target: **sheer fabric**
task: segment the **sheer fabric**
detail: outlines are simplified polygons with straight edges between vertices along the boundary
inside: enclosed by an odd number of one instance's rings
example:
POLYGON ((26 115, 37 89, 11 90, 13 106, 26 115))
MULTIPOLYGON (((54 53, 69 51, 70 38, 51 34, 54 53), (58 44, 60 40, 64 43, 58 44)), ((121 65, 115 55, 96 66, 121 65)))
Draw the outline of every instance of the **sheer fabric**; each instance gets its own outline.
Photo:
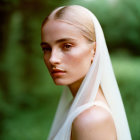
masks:
POLYGON ((64 87, 64 90, 60 99, 56 114, 48 140, 70 140, 71 132, 71 128, 73 120, 82 112, 92 106, 93 106, 94 101, 100 84, 102 89, 102 90, 109 106, 115 125, 117 133, 117 140, 131 140, 131 137, 125 112, 120 93, 115 77, 112 67, 111 61, 109 55, 106 44, 103 32, 101 27, 96 17, 90 11, 85 8, 84 8, 86 11, 91 17, 93 21, 95 30, 96 38, 96 51, 94 59, 92 64, 78 91, 75 98, 73 99, 72 95, 68 87, 64 87))

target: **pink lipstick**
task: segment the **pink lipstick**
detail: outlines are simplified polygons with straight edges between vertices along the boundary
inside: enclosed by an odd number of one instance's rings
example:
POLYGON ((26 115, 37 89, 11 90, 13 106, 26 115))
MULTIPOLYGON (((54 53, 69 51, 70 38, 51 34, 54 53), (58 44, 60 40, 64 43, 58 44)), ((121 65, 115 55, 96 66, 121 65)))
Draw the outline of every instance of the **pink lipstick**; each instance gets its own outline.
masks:
POLYGON ((53 77, 54 76, 61 76, 65 74, 65 71, 59 68, 53 68, 51 73, 53 77))

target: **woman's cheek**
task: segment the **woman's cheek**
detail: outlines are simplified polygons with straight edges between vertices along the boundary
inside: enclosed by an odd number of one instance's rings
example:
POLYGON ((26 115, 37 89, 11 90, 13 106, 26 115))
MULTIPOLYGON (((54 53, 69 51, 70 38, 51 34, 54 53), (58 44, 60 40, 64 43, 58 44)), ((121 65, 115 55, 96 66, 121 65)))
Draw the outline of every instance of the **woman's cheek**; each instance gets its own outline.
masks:
POLYGON ((48 70, 50 71, 49 59, 48 56, 44 55, 44 62, 48 70))
MULTIPOLYGON (((77 66, 78 63, 80 63, 80 59, 78 54, 70 54, 72 55, 68 55, 64 58, 65 64, 69 66, 69 67, 74 66, 77 66)), ((71 67, 73 68, 75 67, 71 67)))
POLYGON ((81 50, 83 49, 81 49, 77 47, 78 48, 74 48, 68 53, 67 53, 66 57, 67 55, 67 59, 74 61, 72 62, 79 61, 81 57, 83 52, 81 50))
POLYGON ((65 62, 68 63, 72 63, 73 66, 77 66, 81 63, 87 60, 89 60, 90 53, 89 50, 85 49, 86 50, 80 49, 79 50, 75 50, 70 53, 66 55, 65 62))

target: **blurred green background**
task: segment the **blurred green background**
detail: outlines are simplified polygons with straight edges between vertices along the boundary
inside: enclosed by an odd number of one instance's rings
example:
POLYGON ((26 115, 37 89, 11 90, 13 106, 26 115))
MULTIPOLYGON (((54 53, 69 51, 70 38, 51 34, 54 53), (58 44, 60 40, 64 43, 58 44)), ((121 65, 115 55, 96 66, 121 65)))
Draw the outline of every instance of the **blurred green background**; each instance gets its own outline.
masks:
POLYGON ((48 135, 53 118, 60 95, 62 87, 54 85, 48 73, 43 61, 43 54, 40 45, 40 34, 41 22, 48 14, 54 8, 62 5, 75 4, 83 5, 95 13, 101 24, 104 31, 115 73, 120 89, 126 110, 127 115, 133 140, 140 140, 140 66, 140 0, 58 0, 1 0, 0 3, 0 73, 0 140, 46 140, 48 135))

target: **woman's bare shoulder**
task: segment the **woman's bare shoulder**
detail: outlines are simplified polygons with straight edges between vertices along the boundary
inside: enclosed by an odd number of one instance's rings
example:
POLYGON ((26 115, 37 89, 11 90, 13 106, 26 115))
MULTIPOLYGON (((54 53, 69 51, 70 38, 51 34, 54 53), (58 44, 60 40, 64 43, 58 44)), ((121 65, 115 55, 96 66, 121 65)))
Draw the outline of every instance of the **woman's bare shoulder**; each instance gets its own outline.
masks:
POLYGON ((97 106, 92 106, 92 107, 88 109, 83 112, 78 116, 76 118, 73 123, 72 128, 72 140, 116 140, 116 132, 114 122, 111 115, 108 111, 101 107, 97 106))

